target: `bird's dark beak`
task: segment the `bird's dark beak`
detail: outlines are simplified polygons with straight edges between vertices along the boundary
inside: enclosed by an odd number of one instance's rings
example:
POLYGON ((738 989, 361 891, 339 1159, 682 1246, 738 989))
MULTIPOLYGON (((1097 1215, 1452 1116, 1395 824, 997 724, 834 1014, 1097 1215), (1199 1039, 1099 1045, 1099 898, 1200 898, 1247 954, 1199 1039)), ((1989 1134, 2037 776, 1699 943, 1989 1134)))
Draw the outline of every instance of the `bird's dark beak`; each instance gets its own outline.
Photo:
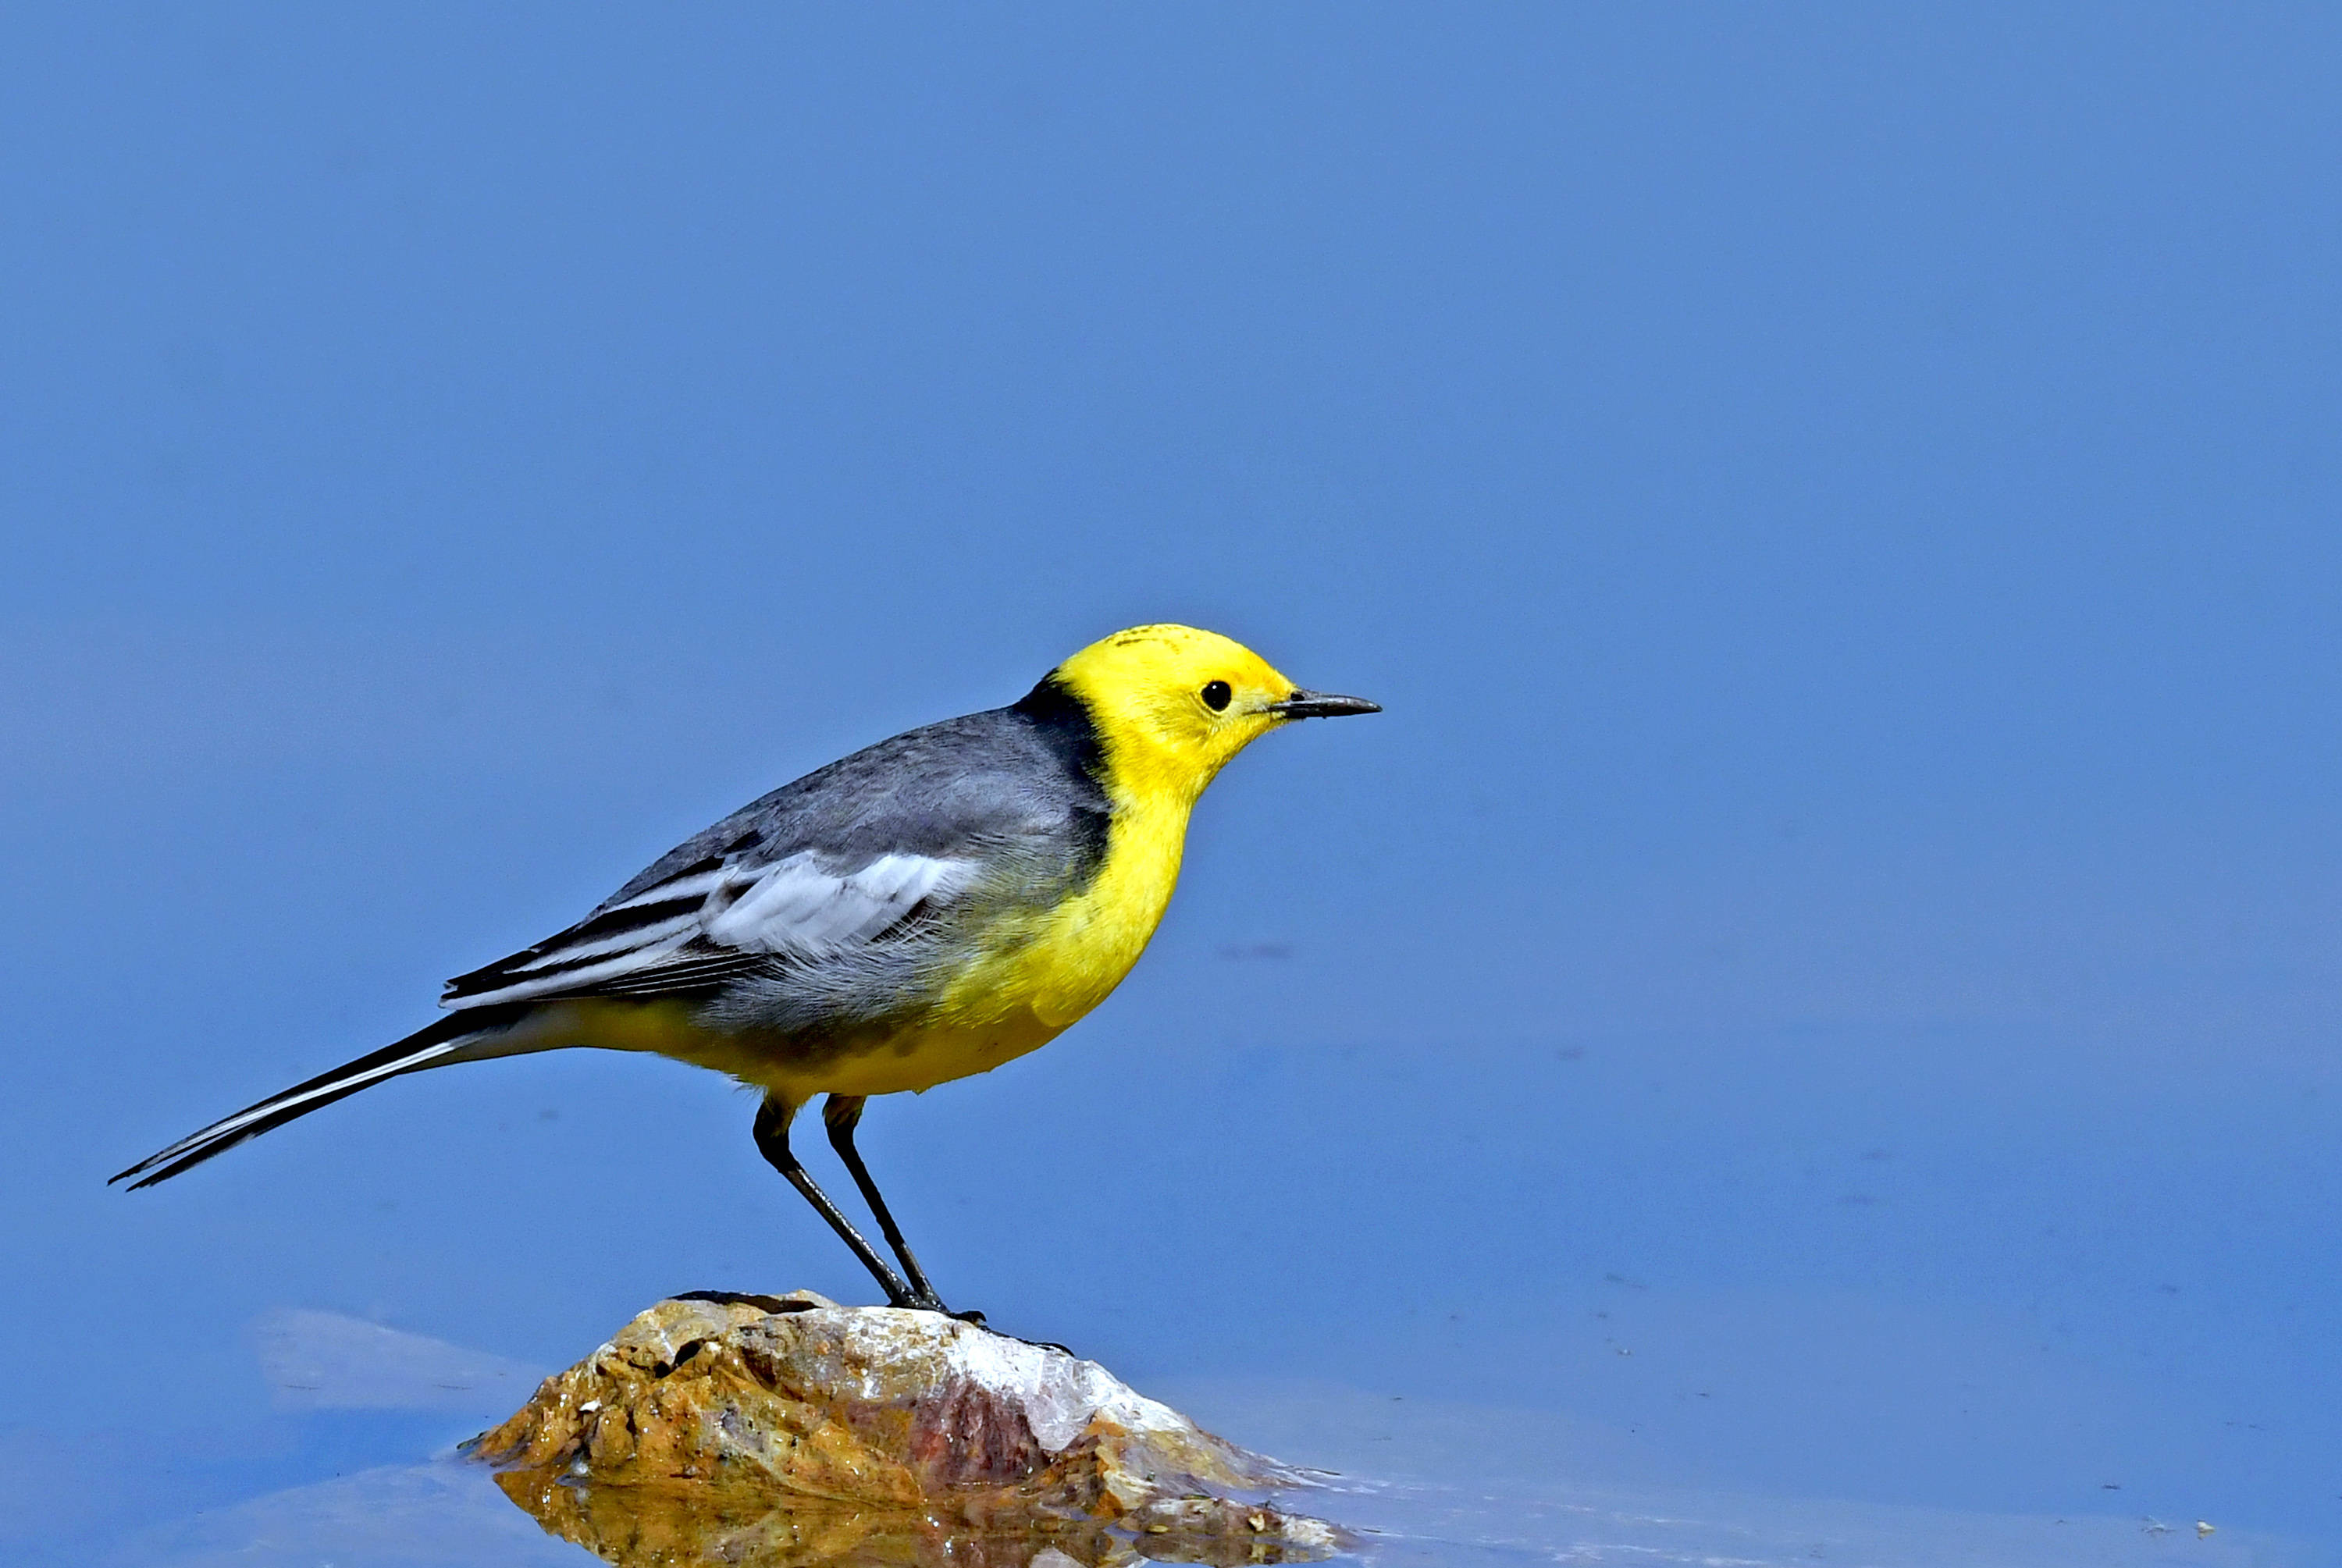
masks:
POLYGON ((1266 704, 1265 712, 1293 719, 1373 714, 1383 711, 1379 704, 1363 698, 1296 689, 1287 699, 1266 704))

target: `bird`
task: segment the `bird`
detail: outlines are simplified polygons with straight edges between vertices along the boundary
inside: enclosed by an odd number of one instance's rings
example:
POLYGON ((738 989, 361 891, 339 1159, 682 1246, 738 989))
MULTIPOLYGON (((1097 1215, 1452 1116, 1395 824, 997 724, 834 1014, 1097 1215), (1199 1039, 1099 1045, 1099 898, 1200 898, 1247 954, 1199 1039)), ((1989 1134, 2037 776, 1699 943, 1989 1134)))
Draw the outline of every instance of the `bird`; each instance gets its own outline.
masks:
POLYGON ((1377 713, 1375 702, 1299 687, 1241 643, 1212 632, 1166 623, 1117 631, 1063 660, 1016 703, 904 732, 782 785, 676 846, 564 932, 445 984, 440 1021, 186 1135, 111 1178, 141 1189, 172 1178, 245 1141, 391 1078, 461 1063, 577 1046, 652 1053, 726 1074, 763 1095, 751 1128, 756 1147, 853 1252, 896 1307, 949 1313, 855 1147, 866 1101, 980 1074, 1043 1046, 1100 1004, 1132 969, 1163 917, 1176 884, 1192 808, 1221 768, 1261 735, 1304 719, 1377 713), (884 1259, 791 1150, 796 1115, 818 1096, 826 1132, 894 1257, 884 1259))

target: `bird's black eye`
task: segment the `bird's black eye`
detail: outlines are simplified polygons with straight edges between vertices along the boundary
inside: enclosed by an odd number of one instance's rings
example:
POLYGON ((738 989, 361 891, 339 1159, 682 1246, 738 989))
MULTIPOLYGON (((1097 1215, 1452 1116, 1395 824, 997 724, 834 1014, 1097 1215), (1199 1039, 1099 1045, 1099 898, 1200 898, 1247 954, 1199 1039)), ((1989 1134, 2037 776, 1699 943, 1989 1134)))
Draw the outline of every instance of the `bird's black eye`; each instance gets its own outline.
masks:
POLYGON ((1227 682, 1215 679, 1201 687, 1200 697, 1206 706, 1215 712, 1225 711, 1232 699, 1232 689, 1227 682))

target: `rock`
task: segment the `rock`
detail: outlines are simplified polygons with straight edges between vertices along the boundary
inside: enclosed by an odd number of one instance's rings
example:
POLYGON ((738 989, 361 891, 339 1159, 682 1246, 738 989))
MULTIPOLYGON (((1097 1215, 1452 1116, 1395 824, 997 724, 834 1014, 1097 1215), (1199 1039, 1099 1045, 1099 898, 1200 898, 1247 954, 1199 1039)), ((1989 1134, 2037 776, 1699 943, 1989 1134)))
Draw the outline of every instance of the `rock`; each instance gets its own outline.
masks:
POLYGON ((1306 1475, 1237 1448, 1120 1383, 1097 1364, 931 1313, 841 1306, 806 1292, 775 1298, 707 1293, 658 1303, 571 1370, 547 1379, 522 1410, 467 1447, 498 1470, 497 1484, 547 1530, 626 1567, 706 1561, 767 1568, 796 1564, 974 1564, 977 1568, 1066 1568, 1146 1560, 1227 1563, 1315 1561, 1347 1543, 1335 1526, 1275 1507, 1274 1493, 1311 1485, 1306 1475))

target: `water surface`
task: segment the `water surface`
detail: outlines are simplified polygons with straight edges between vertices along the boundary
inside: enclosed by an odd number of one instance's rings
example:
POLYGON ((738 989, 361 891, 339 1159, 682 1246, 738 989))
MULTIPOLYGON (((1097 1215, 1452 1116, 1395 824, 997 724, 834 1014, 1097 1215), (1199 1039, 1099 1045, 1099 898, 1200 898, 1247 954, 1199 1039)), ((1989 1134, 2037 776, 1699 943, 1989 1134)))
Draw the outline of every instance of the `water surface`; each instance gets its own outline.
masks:
POLYGON ((1131 981, 1060 1043, 986 1077, 872 1106, 863 1145, 946 1293, 1015 1332, 1062 1341, 1261 1449, 1338 1469, 1392 1558, 2318 1563, 2342 1543, 2342 28, 2321 10, 2120 6, 824 9, 25 5, 0 11, 0 1331, 16 1350, 0 1434, 0 1556, 43 1563, 571 1558, 441 1453, 660 1295, 703 1287, 869 1298, 853 1262, 752 1150, 746 1095, 666 1063, 579 1054, 480 1064, 377 1088, 148 1193, 102 1180, 184 1132, 427 1022, 439 983, 563 927, 669 845, 772 785, 910 724, 1012 700, 1065 654, 1118 626, 1175 617, 1239 635, 1304 683, 1380 699, 1384 715, 1273 736, 1213 786, 1166 924, 1131 981), (311 1346, 335 1323, 369 1376, 328 1400, 311 1346))

